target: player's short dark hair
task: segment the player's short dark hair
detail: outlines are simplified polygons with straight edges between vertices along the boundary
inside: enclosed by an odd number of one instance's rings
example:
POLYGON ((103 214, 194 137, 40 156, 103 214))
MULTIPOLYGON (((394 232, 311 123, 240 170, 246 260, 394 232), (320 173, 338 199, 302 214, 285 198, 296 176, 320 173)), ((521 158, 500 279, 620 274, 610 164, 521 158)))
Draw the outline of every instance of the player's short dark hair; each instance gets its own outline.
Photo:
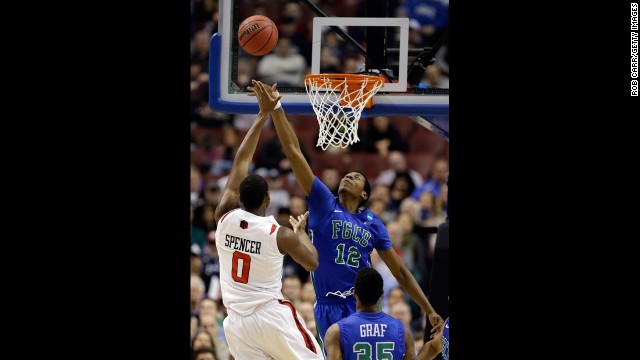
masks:
POLYGON ((252 174, 243 179, 240 185, 240 200, 247 210, 257 209, 262 203, 268 190, 267 182, 260 175, 252 174))
POLYGON ((366 176, 362 173, 358 171, 355 172, 363 176, 365 184, 363 189, 367 194, 367 199, 363 199, 362 202, 361 200, 358 207, 362 207, 363 206, 368 202, 371 192, 371 186, 366 176))
POLYGON ((375 269, 366 267, 359 270, 356 276, 354 287, 360 301, 365 306, 375 305, 383 293, 383 280, 380 274, 375 269))

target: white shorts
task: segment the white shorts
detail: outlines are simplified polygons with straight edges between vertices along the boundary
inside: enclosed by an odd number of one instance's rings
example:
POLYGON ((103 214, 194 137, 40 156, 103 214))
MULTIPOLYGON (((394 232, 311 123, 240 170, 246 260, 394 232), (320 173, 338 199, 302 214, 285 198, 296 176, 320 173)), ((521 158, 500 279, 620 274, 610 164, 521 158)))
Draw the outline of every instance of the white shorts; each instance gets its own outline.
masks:
POLYGON ((259 307, 253 314, 244 317, 232 312, 225 318, 223 323, 225 335, 231 353, 236 360, 271 359, 324 359, 322 350, 312 333, 307 329, 304 321, 295 309, 291 302, 284 300, 274 300, 259 307))

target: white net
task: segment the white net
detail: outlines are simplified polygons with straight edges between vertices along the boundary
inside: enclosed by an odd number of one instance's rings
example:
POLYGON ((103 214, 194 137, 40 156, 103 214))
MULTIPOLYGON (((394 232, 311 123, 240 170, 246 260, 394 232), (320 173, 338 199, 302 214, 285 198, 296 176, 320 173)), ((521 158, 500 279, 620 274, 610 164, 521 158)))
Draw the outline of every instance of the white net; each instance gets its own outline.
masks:
POLYGON ((359 141, 357 134, 359 120, 363 109, 371 106, 371 100, 373 96, 384 84, 383 77, 349 74, 315 74, 306 76, 305 87, 308 94, 319 124, 319 136, 316 146, 320 147, 325 150, 331 145, 344 148, 359 141))

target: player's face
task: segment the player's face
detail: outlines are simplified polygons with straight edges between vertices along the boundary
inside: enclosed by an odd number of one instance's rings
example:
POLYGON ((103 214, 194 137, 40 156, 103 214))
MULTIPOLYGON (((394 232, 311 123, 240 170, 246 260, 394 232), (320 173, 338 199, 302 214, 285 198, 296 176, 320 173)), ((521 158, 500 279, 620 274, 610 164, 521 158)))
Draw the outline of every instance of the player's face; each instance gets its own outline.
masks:
POLYGON ((347 191, 349 193, 356 195, 360 195, 364 188, 365 180, 363 176, 360 173, 354 172, 349 173, 341 180, 339 188, 339 192, 343 191, 347 191))

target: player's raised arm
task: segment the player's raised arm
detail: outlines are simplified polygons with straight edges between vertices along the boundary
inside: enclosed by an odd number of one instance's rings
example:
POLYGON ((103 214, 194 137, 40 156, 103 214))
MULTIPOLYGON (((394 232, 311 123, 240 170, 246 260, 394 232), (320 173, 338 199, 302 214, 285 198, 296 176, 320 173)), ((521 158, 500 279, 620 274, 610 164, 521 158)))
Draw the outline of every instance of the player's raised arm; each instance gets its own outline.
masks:
MULTIPOLYGON (((255 152, 261 131, 269 115, 273 110, 280 98, 271 99, 264 91, 258 91, 258 88, 248 88, 253 91, 258 100, 260 111, 255 121, 247 133, 238 149, 224 190, 220 202, 215 211, 215 221, 217 222, 223 214, 239 206, 239 187, 241 182, 248 174, 248 170, 255 152)), ((257 81, 253 80, 255 87, 257 81)))
MULTIPOLYGON (((310 194, 314 179, 314 176, 310 167, 301 150, 300 145, 294 130, 287 119, 283 109, 280 108, 273 111, 271 115, 274 123, 277 135, 283 147, 284 152, 291 165, 291 166, 299 185, 306 195, 310 194)), ((271 98, 275 98, 278 94, 275 83, 272 87, 259 83, 265 92, 271 92, 271 98)))
POLYGON ((406 268, 393 248, 387 250, 378 250, 378 254, 390 270, 395 278, 404 290, 420 307, 426 313, 431 324, 435 329, 443 320, 435 311, 422 291, 411 272, 406 268))

